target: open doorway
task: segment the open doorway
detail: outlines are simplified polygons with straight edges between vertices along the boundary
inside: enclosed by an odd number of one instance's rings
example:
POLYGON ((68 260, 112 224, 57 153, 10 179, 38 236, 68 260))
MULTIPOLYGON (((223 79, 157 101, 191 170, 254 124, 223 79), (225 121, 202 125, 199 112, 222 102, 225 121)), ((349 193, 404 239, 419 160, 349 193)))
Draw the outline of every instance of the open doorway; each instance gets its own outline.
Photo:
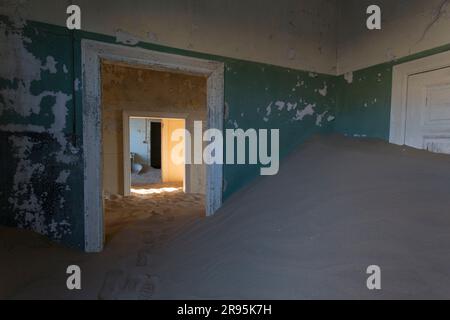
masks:
POLYGON ((104 201, 104 219, 106 242, 111 241, 116 233, 131 223, 146 223, 167 218, 180 219, 205 216, 206 164, 191 164, 185 160, 185 149, 187 144, 191 150, 194 146, 185 141, 185 129, 191 131, 197 121, 205 122, 207 115, 206 78, 202 76, 182 74, 164 70, 158 70, 138 65, 119 63, 104 59, 101 64, 102 110, 103 185, 104 201))
MULTIPOLYGON (((158 112, 157 118, 181 118, 171 116, 167 107, 176 107, 178 113, 185 113, 186 129, 192 133, 195 117, 203 122, 203 128, 212 128, 222 131, 224 111, 224 63, 160 52, 135 47, 131 47, 88 40, 82 40, 83 126, 83 141, 90 141, 84 145, 83 155, 85 167, 84 182, 84 206, 85 252, 97 252, 102 250, 105 238, 104 223, 105 223, 104 210, 108 206, 105 202, 105 195, 115 195, 119 197, 124 195, 124 165, 122 113, 125 109, 158 112), (192 77, 202 82, 203 116, 198 117, 191 93, 198 94, 200 90, 192 90, 196 87, 191 80, 180 81, 179 85, 186 89, 184 94, 180 94, 179 88, 173 87, 168 90, 162 90, 161 85, 165 85, 173 77, 192 77), (118 66, 136 70, 133 77, 126 77, 117 70, 110 70, 111 81, 105 81, 105 67, 113 68, 118 66), (150 84, 145 80, 146 69, 159 74, 161 76, 150 84), (170 101, 174 97, 183 97, 186 102, 170 101), (127 90, 117 90, 113 87, 119 83, 127 90), (161 93, 170 100, 165 102, 161 97, 161 93), (140 101, 132 101, 136 97, 140 97, 140 101), (109 145, 109 149, 105 150, 105 145, 109 145), (122 95, 122 102, 117 95, 122 95), (106 89, 110 96, 104 94, 106 89)), ((222 205, 222 192, 223 180, 222 163, 209 165, 190 165, 185 168, 185 191, 182 195, 196 195, 198 191, 203 192, 205 215, 212 215, 222 205)), ((136 202, 131 202, 119 205, 127 207, 136 202)), ((174 199, 166 199, 173 207, 174 199)))
MULTIPOLYGON (((133 193, 149 193, 154 189, 180 188, 183 191, 192 193, 186 186, 186 171, 191 169, 184 164, 185 149, 184 134, 182 134, 180 140, 173 140, 172 137, 177 131, 184 132, 186 125, 186 119, 182 118, 158 118, 154 112, 136 112, 123 111, 124 153, 124 194, 129 195, 133 193)), ((203 186, 199 186, 196 192, 201 193, 199 189, 203 186)), ((186 116, 179 113, 179 117, 186 116)))
POLYGON ((142 186, 149 186, 162 183, 161 170, 161 136, 162 132, 161 120, 157 119, 136 117, 131 117, 129 120, 129 124, 130 168, 131 189, 142 186))

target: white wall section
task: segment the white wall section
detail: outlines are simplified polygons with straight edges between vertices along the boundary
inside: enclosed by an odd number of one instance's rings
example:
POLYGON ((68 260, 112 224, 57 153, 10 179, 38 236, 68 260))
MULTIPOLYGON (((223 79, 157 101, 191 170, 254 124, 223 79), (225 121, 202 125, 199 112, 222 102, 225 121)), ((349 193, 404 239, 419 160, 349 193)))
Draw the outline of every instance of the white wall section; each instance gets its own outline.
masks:
MULTIPOLYGON (((336 0, 248 0, 244 1, 226 0, 204 0, 200 1, 186 0, 79 0, 75 3, 80 6, 82 15, 82 30, 114 36, 121 43, 135 44, 140 41, 155 43, 167 46, 246 60, 248 60, 304 70, 330 74, 335 74, 336 56, 335 40, 336 36, 336 0)), ((0 11, 15 15, 20 12, 23 18, 62 26, 66 25, 66 11, 69 1, 51 0, 26 1, 6 1, 0 5, 0 11)))
POLYGON ((379 0, 375 2, 381 7, 382 25, 382 30, 367 30, 365 21, 367 17, 366 8, 375 1, 369 0, 347 0, 339 2, 338 39, 338 57, 337 66, 338 74, 342 74, 403 57, 450 43, 450 0, 379 0))

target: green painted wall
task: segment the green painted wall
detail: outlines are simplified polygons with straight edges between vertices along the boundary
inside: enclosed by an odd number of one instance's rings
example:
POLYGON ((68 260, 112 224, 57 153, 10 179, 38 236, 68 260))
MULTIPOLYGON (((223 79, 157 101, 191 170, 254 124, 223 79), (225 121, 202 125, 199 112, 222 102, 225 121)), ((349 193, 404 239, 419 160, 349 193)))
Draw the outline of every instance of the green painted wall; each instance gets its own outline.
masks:
POLYGON ((334 126, 334 130, 340 133, 351 136, 360 137, 369 137, 385 139, 389 138, 390 101, 392 77, 392 66, 383 64, 366 69, 354 72, 350 75, 350 79, 346 79, 342 76, 338 77, 336 82, 337 90, 337 103, 336 120, 334 126))
MULTIPOLYGON (((6 17, 0 17, 0 34, 2 38, 0 58, 12 68, 2 67, 0 77, 0 176, 0 224, 31 229, 70 246, 84 249, 83 182, 82 100, 81 67, 81 40, 86 38, 115 44, 115 38, 87 32, 71 32, 64 28, 30 21, 25 27, 14 26, 6 17)), ((450 50, 450 45, 441 47, 395 61, 352 72, 352 82, 348 76, 330 76, 283 68, 275 66, 181 50, 147 43, 138 43, 141 48, 225 62, 225 96, 226 110, 224 128, 280 129, 280 150, 282 159, 310 136, 319 132, 336 132, 351 136, 389 139, 389 132, 392 71, 394 65, 444 51, 450 50)), ((259 165, 224 165, 224 200, 259 175, 259 165)))
POLYGON ((76 130, 75 113, 73 94, 73 44, 68 33, 63 30, 42 25, 31 25, 20 30, 3 17, 0 21, 0 29, 2 33, 1 54, 2 66, 0 80, 0 171, 0 224, 30 229, 73 246, 83 247, 83 219, 79 219, 83 208, 82 186, 83 176, 80 136, 76 130))
MULTIPOLYGON (((35 230, 67 245, 84 248, 83 179, 83 146, 82 135, 81 48, 81 39, 87 39, 115 43, 114 37, 84 32, 71 32, 64 28, 33 22, 19 28, 11 24, 4 16, 0 21, 0 33, 6 40, 1 46, 3 59, 17 66, 17 70, 0 74, 0 168, 5 174, 0 175, 0 223, 35 230)), ((203 54, 139 42, 138 46, 148 49, 225 62, 225 95, 226 109, 225 128, 256 128, 280 129, 280 151, 282 158, 314 133, 331 131, 337 95, 335 77, 289 69, 263 64, 203 54)), ((224 165, 224 200, 259 175, 259 165, 224 165)))
POLYGON ((349 81, 349 75, 344 75, 337 77, 336 82, 337 102, 336 109, 336 119, 333 130, 349 136, 378 138, 389 141, 392 80, 393 66, 399 64, 450 50, 450 45, 446 45, 441 47, 426 51, 387 63, 381 64, 353 72, 350 77, 353 81, 349 81))

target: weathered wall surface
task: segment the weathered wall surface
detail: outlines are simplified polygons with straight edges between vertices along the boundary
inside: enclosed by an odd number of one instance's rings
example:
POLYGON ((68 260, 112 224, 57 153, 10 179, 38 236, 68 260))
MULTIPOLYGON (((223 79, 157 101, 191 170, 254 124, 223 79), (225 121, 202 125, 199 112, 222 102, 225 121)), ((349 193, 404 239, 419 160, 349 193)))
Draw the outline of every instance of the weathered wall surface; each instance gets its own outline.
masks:
POLYGON ((134 162, 147 165, 150 165, 150 123, 148 119, 142 118, 132 118, 129 122, 130 136, 130 140, 129 144, 130 148, 130 153, 135 153, 134 162))
MULTIPOLYGON (((80 40, 87 39, 115 43, 116 37, 84 32, 69 32, 66 28, 31 22, 23 26, 15 24, 6 18, 2 18, 0 33, 1 39, 1 68, 0 84, 1 96, 0 105, 1 121, 0 132, 1 168, 4 174, 0 175, 0 217, 1 223, 29 228, 69 245, 84 248, 83 175, 82 150, 86 141, 82 141, 81 64, 80 40)), ((319 74, 181 50, 140 42, 138 46, 149 49, 225 62, 225 128, 280 128, 280 151, 282 158, 312 134, 329 130, 333 121, 336 92, 333 76, 319 74)), ((259 175, 259 165, 224 165, 224 200, 259 175)))
MULTIPOLYGON (((222 0, 195 1, 191 0, 120 0, 116 1, 104 0, 80 0, 76 2, 82 9, 82 30, 113 36, 119 41, 133 43, 140 41, 200 52, 277 65, 310 71, 334 74, 336 63, 336 30, 335 26, 336 16, 336 0, 248 0, 244 1, 222 0)), ((4 10, 11 12, 17 8, 25 18, 61 26, 65 26, 68 1, 52 0, 30 1, 5 1, 4 10)))
POLYGON ((353 72, 337 77, 336 85, 337 89, 336 120, 334 124, 334 130, 349 136, 358 137, 365 137, 380 138, 385 140, 389 139, 392 75, 392 63, 374 66, 366 69, 353 72))
MULTIPOLYGON (((123 111, 144 111, 160 113, 181 113, 187 114, 186 123, 187 128, 192 132, 194 120, 206 122, 206 78, 195 76, 150 70, 107 63, 102 63, 102 115, 103 137, 103 156, 104 160, 103 177, 103 187, 105 192, 109 194, 123 194, 123 128, 122 117, 123 111)), ((205 179, 205 165, 191 165, 190 170, 192 179, 199 180, 191 184, 196 187, 191 192, 198 193, 204 193, 205 179)))
MULTIPOLYGON (((225 101, 226 105, 225 128, 241 128, 245 130, 250 128, 263 129, 280 129, 280 153, 281 159, 314 133, 328 131, 335 118, 334 113, 336 92, 335 87, 334 77, 325 75, 258 64, 251 64, 240 61, 227 61, 225 69, 225 101)), ((226 198, 259 174, 260 165, 224 165, 224 197, 226 198)))
POLYGON ((336 83, 338 92, 336 110, 337 114, 334 129, 338 132, 357 137, 373 137, 389 140, 392 80, 392 71, 394 65, 444 51, 450 50, 450 0, 432 0, 428 1, 416 0, 376 1, 382 10, 382 31, 369 31, 365 26, 365 8, 373 2, 364 0, 348 0, 340 2, 339 34, 338 49, 338 72, 343 74, 337 78, 336 83))
POLYGON ((338 74, 342 74, 351 71, 359 70, 371 66, 395 60, 450 43, 450 1, 446 0, 379 0, 375 2, 370 0, 347 0, 339 2, 338 27, 338 60, 337 64, 338 74), (366 8, 373 3, 379 5, 382 11, 382 29, 371 31, 366 28, 366 8))
POLYGON ((0 20, 0 94, 0 223, 34 230, 51 238, 82 247, 84 233, 82 185, 83 177, 81 129, 75 106, 76 94, 74 87, 73 41, 65 33, 43 27, 38 29, 33 27, 24 28, 11 22, 3 16, 0 20))

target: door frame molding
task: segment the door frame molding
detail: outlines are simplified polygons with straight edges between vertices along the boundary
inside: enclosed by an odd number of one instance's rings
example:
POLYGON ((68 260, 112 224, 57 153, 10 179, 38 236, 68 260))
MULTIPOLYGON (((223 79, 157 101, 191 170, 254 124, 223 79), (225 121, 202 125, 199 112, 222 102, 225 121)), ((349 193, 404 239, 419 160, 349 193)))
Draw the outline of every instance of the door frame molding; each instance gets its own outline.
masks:
MULTIPOLYGON (((81 39, 82 77, 82 100, 83 110, 82 114, 83 130, 84 193, 84 218, 85 252, 98 252, 102 250, 104 242, 103 193, 101 109, 101 61, 105 60, 158 70, 194 75, 207 77, 207 129, 214 128, 223 131, 224 104, 224 63, 155 51, 137 47, 133 47, 96 41, 88 39, 81 39)), ((205 207, 207 215, 212 215, 222 205, 222 191, 223 169, 221 164, 206 165, 206 192, 205 207)))
POLYGON ((390 131, 389 142, 394 144, 401 145, 405 144, 407 105, 408 83, 408 78, 413 75, 440 69, 450 67, 450 52, 444 52, 397 65, 393 67, 392 86, 391 106, 390 127, 390 131))

